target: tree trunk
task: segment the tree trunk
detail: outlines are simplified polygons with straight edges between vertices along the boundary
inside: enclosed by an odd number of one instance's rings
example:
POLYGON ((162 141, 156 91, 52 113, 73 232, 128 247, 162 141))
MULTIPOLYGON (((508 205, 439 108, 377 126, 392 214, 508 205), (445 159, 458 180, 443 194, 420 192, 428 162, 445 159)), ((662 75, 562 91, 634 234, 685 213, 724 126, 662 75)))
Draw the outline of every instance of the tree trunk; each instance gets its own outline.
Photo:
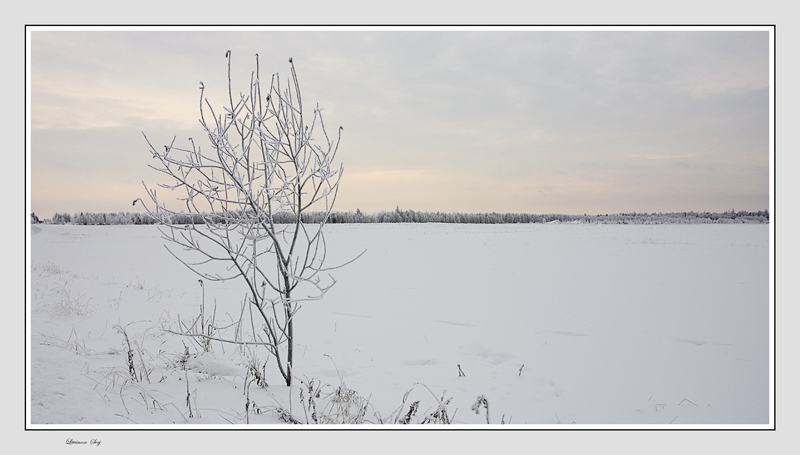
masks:
MULTIPOLYGON (((292 380, 293 350, 293 320, 291 312, 291 292, 289 287, 287 285, 284 304, 287 321, 287 353, 286 374, 285 378, 287 386, 291 386, 292 380)), ((288 279, 286 281, 288 285, 288 279)))

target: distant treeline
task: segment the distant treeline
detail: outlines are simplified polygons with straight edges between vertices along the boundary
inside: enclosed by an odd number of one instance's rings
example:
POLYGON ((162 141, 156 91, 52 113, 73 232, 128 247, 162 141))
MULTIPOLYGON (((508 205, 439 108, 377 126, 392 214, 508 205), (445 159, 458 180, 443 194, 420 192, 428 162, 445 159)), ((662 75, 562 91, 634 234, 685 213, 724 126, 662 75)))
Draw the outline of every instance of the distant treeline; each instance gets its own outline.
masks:
MULTIPOLYGON (((355 212, 334 212, 329 215, 327 223, 451 223, 474 224, 541 223, 632 224, 692 224, 715 223, 769 223, 769 214, 768 210, 756 211, 730 211, 719 213, 712 212, 630 213, 591 215, 500 213, 419 212, 412 210, 402 210, 398 207, 395 211, 385 211, 374 214, 366 214, 357 209, 355 212)), ((101 225, 127 225, 158 224, 157 220, 147 214, 126 212, 110 213, 94 213, 82 212, 78 214, 57 213, 50 219, 42 222, 56 224, 101 225)), ((204 224, 208 221, 222 224, 225 220, 218 214, 177 213, 171 216, 168 221, 172 224, 204 224)), ((303 221, 307 223, 318 223, 323 220, 324 213, 320 212, 303 213, 303 221)), ((276 213, 274 222, 281 224, 294 222, 294 215, 288 212, 276 213)), ((35 214, 31 214, 31 222, 41 222, 35 214)), ((247 219, 247 215, 236 218, 247 219)))

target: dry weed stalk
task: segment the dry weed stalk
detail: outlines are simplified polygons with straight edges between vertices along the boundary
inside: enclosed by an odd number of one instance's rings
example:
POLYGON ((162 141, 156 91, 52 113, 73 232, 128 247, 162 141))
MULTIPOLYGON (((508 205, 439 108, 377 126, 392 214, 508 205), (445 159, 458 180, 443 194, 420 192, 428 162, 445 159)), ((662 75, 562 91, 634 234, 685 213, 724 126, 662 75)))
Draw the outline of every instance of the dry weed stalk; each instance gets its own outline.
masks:
POLYGON ((419 406, 420 400, 417 400, 411 404, 407 413, 402 419, 400 419, 398 423, 403 424, 410 424, 411 422, 411 418, 415 415, 417 411, 419 406))
POLYGON ((136 373, 134 363, 133 361, 134 357, 134 352, 127 334, 124 328, 118 325, 112 326, 119 332, 123 334, 127 348, 127 363, 130 376, 132 380, 138 382, 139 380, 136 373))
POLYGON ((489 403, 487 399, 486 399, 484 395, 480 395, 476 400, 471 409, 476 413, 474 414, 479 414, 481 406, 485 407, 486 413, 486 423, 490 425, 489 410, 489 403))

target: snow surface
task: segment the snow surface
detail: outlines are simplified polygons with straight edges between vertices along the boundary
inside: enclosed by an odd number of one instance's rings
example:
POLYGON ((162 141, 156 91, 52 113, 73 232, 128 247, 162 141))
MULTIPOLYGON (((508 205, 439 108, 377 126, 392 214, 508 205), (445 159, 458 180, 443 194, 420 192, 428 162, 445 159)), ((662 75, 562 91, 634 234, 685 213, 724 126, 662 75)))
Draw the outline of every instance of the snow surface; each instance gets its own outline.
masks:
POLYGON ((205 283, 205 298, 196 276, 168 254, 155 226, 32 225, 28 302, 28 428, 129 428, 132 423, 147 428, 202 425, 206 428, 236 425, 287 426, 273 411, 282 406, 304 423, 308 417, 301 403, 302 380, 329 385, 329 392, 343 384, 370 402, 364 419, 373 422, 405 414, 412 401, 420 400, 416 421, 435 411, 441 398, 453 423, 469 427, 487 423, 486 409, 472 410, 478 396, 486 397, 491 425, 510 424, 509 428, 547 428, 574 423, 578 428, 609 424, 632 428, 714 428, 725 424, 737 428, 770 428, 772 421, 770 250, 769 225, 510 225, 384 224, 326 226, 330 266, 366 251, 356 262, 330 273, 338 280, 322 301, 305 303, 296 320, 295 385, 287 389, 266 353, 251 350, 266 367, 268 387, 244 386, 248 356, 242 349, 213 342, 211 353, 203 353, 192 340, 163 332, 196 317, 204 300, 206 317, 214 310, 218 327, 238 320, 245 291, 241 282, 205 283), (127 347, 122 329, 135 349, 134 364, 143 380, 132 382, 127 365, 127 347), (187 348, 191 355, 183 364, 180 358, 187 348))

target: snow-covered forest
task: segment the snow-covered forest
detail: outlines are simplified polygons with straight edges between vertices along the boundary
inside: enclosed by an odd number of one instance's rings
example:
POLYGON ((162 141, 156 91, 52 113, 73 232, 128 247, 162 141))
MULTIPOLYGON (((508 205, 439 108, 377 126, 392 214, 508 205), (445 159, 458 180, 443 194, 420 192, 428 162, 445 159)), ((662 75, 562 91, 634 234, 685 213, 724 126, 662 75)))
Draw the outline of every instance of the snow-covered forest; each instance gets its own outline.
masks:
MULTIPOLYGON (((506 213, 494 213, 427 212, 423 211, 402 210, 398 207, 393 211, 384 211, 372 214, 367 214, 360 211, 332 212, 327 223, 444 223, 477 224, 542 223, 562 222, 566 223, 613 224, 692 224, 715 223, 769 223, 769 214, 768 210, 754 211, 696 212, 648 213, 631 212, 627 213, 589 215, 506 213)), ((64 211, 53 215, 51 219, 40 220, 32 213, 32 220, 55 224, 100 225, 126 225, 157 224, 157 220, 145 214, 128 212, 106 213, 79 212, 72 215, 64 211)), ((176 224, 202 224, 208 219, 214 220, 214 214, 179 213, 172 216, 170 222, 176 224)), ((319 223, 325 214, 321 212, 304 213, 304 223, 319 223)), ((276 220, 288 223, 295 221, 290 213, 276 214, 276 220)))

